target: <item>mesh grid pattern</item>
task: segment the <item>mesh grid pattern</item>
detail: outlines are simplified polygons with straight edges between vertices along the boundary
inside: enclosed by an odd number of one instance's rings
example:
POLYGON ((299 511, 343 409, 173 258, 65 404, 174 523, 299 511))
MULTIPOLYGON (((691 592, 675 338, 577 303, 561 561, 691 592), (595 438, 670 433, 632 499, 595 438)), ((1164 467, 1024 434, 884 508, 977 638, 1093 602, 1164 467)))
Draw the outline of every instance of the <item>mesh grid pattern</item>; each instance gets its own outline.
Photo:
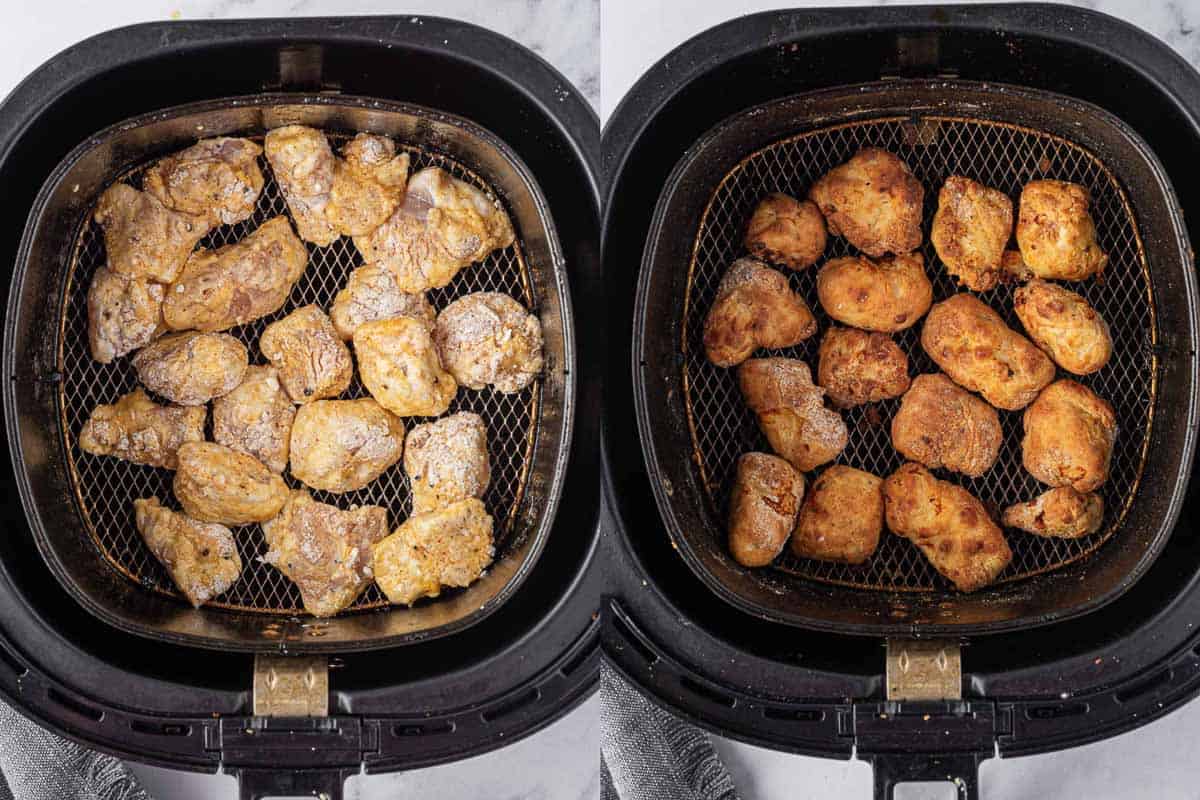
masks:
MULTIPOLYGON (((1014 530, 1005 531, 1014 557, 998 581, 1011 581, 1059 568, 1095 550, 1117 530, 1137 490, 1149 438, 1155 394, 1155 325, 1148 271, 1133 213, 1117 180, 1096 157, 1079 146, 1049 134, 997 122, 930 116, 867 120, 804 133, 756 151, 736 166, 717 188, 701 220, 689 272, 682 345, 685 394, 696 465, 718 521, 726 518, 736 459, 745 451, 771 451, 740 394, 734 369, 717 369, 706 360, 702 343, 703 323, 726 267, 745 252, 741 238, 753 207, 767 193, 776 191, 802 198, 818 178, 866 146, 882 147, 904 159, 925 187, 922 251, 937 303, 959 290, 927 240, 940 188, 946 177, 959 173, 1005 192, 1016 201, 1024 184, 1039 177, 1074 181, 1091 189, 1098 241, 1110 258, 1102 279, 1069 284, 1100 312, 1111 327, 1115 350, 1108 365, 1093 375, 1080 377, 1059 370, 1059 376, 1079 380, 1113 405, 1119 425, 1109 479, 1100 490, 1105 503, 1105 520, 1097 534, 1073 540, 1037 537, 1014 530)), ((799 558, 786 551, 774 568, 790 575, 860 588, 900 591, 941 591, 947 584, 914 545, 885 531, 875 555, 859 567, 799 558)), ((999 411, 1004 438, 996 465, 978 480, 939 469, 937 476, 964 485, 993 512, 1032 498, 1046 489, 1024 470, 1021 461, 1022 412, 999 411)), ((842 412, 851 436, 837 461, 884 477, 904 463, 891 444, 890 423, 900 404, 899 398, 842 412)), ((804 359, 816 373, 818 343, 831 321, 817 302, 815 266, 799 273, 783 270, 817 317, 820 332, 796 347, 755 353, 804 359)), ((893 336, 909 357, 911 375, 938 371, 937 367, 919 346, 920 323, 893 336)), ((1012 286, 1002 285, 982 296, 1015 331, 1024 331, 1012 308, 1012 286)), ((843 239, 830 236, 825 259, 855 253, 843 239)))
MULTIPOLYGON (((77 447, 77 436, 96 404, 113 402, 139 384, 129 356, 105 366, 93 360, 88 349, 86 295, 94 272, 105 261, 102 231, 89 217, 78 233, 64 297, 60 404, 67 456, 83 520, 102 557, 118 571, 147 588, 185 600, 141 538, 135 526, 132 499, 152 496, 178 510, 171 486, 174 472, 84 453, 77 447)), ((471 410, 485 419, 492 480, 483 500, 495 521, 496 552, 502 554, 523 494, 537 428, 540 388, 537 381, 519 393, 504 394, 488 388, 478 391, 460 388, 447 414, 471 410)), ((310 262, 282 308, 273 314, 228 331, 247 346, 251 363, 266 364, 256 344, 266 325, 311 302, 327 310, 351 271, 364 261, 350 239, 343 236, 324 248, 307 243, 310 262)), ((207 606, 284 615, 303 613, 299 589, 279 571, 259 560, 268 548, 259 525, 233 529, 244 568, 237 583, 207 606)), ((519 241, 462 270, 448 286, 426 293, 438 312, 456 298, 477 291, 507 292, 536 314, 533 289, 519 241)), ((391 530, 411 513, 411 499, 407 477, 400 461, 363 489, 338 495, 310 489, 313 499, 345 508, 372 503, 387 508, 391 530)), ((259 159, 266 181, 253 216, 242 223, 218 226, 200 244, 212 248, 240 240, 266 220, 287 212, 286 203, 264 156, 259 159)), ((479 176, 445 155, 406 146, 412 171, 436 165, 496 196, 479 176)), ((372 582, 348 610, 377 608, 389 604, 379 588, 372 582)), ((356 372, 344 399, 368 396, 356 372)), ((119 178, 139 187, 145 164, 119 178)), ((406 430, 433 419, 409 417, 404 419, 406 430)), ((306 488, 285 470, 284 479, 291 488, 306 488)), ((329 132, 331 143, 336 147, 349 137, 329 132)), ((212 440, 211 414, 206 422, 206 438, 212 440)))

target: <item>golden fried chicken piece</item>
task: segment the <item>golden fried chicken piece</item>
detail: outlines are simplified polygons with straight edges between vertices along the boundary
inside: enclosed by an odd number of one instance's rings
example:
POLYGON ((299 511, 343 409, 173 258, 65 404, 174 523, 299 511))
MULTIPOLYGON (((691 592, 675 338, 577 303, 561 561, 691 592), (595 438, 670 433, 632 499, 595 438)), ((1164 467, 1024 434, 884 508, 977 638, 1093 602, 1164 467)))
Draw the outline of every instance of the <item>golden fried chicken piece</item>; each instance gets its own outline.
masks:
POLYGON ((1013 291, 1014 311, 1033 341, 1051 356, 1056 363, 1067 371, 1080 375, 1096 372, 1107 364, 1112 354, 1113 344, 1108 324, 1092 306, 1079 294, 1052 283, 1035 279, 1013 291))
POLYGON ((938 195, 938 208, 932 224, 931 239, 939 258, 960 283, 973 291, 980 292, 994 288, 999 280, 1004 251, 1012 232, 1013 222, 1013 207, 1010 198, 1001 191, 986 187, 966 177, 952 175, 945 182, 938 195))
POLYGON ((1038 536, 1066 538, 1078 538, 1098 532, 1103 520, 1104 500, 1096 493, 1081 494, 1067 485, 1047 491, 1030 501, 1010 506, 1004 511, 1002 521, 1005 526, 1020 529, 1038 536))
POLYGON ((126 277, 168 283, 174 280, 195 246, 211 229, 206 217, 185 214, 169 210, 155 197, 125 184, 114 184, 101 195, 93 217, 103 230, 108 268, 126 277))
POLYGON ((883 526, 884 510, 882 479, 870 473, 836 463, 825 469, 811 486, 799 513, 798 521, 791 540, 791 551, 800 557, 854 564, 862 564, 875 552, 883 526))
POLYGON ((264 185, 264 177, 256 162, 263 149, 253 141, 242 138, 218 137, 203 140, 184 150, 161 159, 144 174, 144 189, 173 211, 207 218, 209 226, 238 223, 250 217, 264 185))
POLYGON ((222 524, 201 522, 162 506, 157 497, 134 500, 136 527, 151 551, 169 572, 174 583, 194 606, 198 607, 229 589, 240 576, 242 565, 232 532, 222 524))
POLYGON ((910 462, 902 466, 884 481, 883 490, 887 525, 896 534, 908 539, 918 546, 933 566, 962 592, 974 591, 994 581, 1012 559, 1011 551, 1001 530, 989 517, 982 503, 966 490, 950 482, 938 480, 923 466, 910 462))
POLYGON ((163 316, 168 327, 175 330, 221 331, 256 320, 281 308, 306 267, 308 255, 303 243, 295 236, 286 217, 279 216, 265 222, 256 230, 239 241, 213 250, 201 249, 192 254, 174 283, 169 287, 163 303, 163 316))
POLYGON ((979 478, 996 463, 1004 435, 996 410, 986 402, 958 386, 942 373, 920 375, 914 379, 891 423, 892 442, 896 450, 907 459, 918 462, 930 468, 944 468, 979 478))
POLYGON ((191 441, 204 441, 205 407, 160 406, 154 403, 140 386, 122 397, 113 405, 98 405, 80 431, 78 440, 81 450, 94 455, 109 455, 138 464, 175 469, 177 465, 177 450, 183 443, 191 441))
POLYGON ((369 397, 352 400, 321 400, 301 406, 298 410, 292 427, 290 445, 291 475, 314 489, 338 493, 361 489, 378 477, 402 457, 405 430, 402 421, 369 397))
POLYGON ((300 404, 341 394, 348 388, 353 374, 353 362, 348 348, 338 336, 328 316, 317 305, 307 305, 266 326, 260 338, 259 346, 262 353, 278 370, 280 380, 293 402, 300 404))
POLYGON ((1083 280, 1102 271, 1108 258, 1097 243, 1095 225, 1089 213, 1090 195, 1086 188, 1077 184, 1053 180, 1037 180, 1029 183, 1022 189, 1016 233, 1017 242, 1024 262, 1035 275, 1044 279, 1083 280))
POLYGON ((857 329, 831 326, 822 339, 818 353, 818 382, 836 408, 847 408, 899 396, 909 388, 908 358, 901 348, 886 334, 868 332, 857 329))
POLYGON ((508 295, 496 292, 477 292, 456 299, 438 314, 433 334, 443 366, 459 384, 475 390, 490 386, 503 393, 518 392, 530 384, 541 371, 543 364, 543 341, 539 319, 508 295))
POLYGON ((773 193, 764 198, 755 208, 749 221, 744 241, 751 254, 766 261, 781 264, 793 270, 802 270, 817 262, 824 252, 827 238, 825 221, 815 203, 809 200, 801 201, 781 193, 773 193))
POLYGON ((368 234, 388 219, 401 203, 408 178, 409 158, 407 153, 396 154, 396 144, 386 136, 361 133, 343 147, 341 157, 335 160, 334 177, 326 218, 340 235, 359 236, 368 234))
POLYGON ((248 365, 248 354, 244 345, 229 334, 188 331, 165 336, 146 346, 133 357, 132 362, 141 383, 151 391, 181 405, 199 406, 234 389, 241 381, 248 365))
POLYGON ((290 211, 300 238, 320 246, 330 245, 338 236, 338 232, 326 215, 333 189, 336 159, 324 134, 316 129, 299 125, 289 125, 269 131, 264 138, 265 154, 290 211))
POLYGON ((791 290, 786 276, 752 258, 740 258, 729 267, 718 286, 716 298, 705 319, 703 341, 708 359, 718 367, 735 366, 751 356, 758 347, 773 349, 793 346, 814 334, 817 329, 816 320, 801 296, 791 290))
POLYGON ((447 410, 457 392, 455 377, 443 369, 432 335, 423 322, 407 317, 399 317, 365 323, 356 330, 353 339, 362 383, 381 406, 398 416, 439 416, 447 410))
POLYGON ((1061 379, 1047 386, 1023 415, 1024 435, 1022 442, 1022 454, 1024 467, 1038 480, 1053 487, 1070 486, 1082 493, 1094 491, 1107 479, 1116 432, 1116 417, 1111 405, 1083 385, 1068 379, 1061 379))
POLYGON ((410 605, 422 597, 437 597, 444 587, 465 587, 478 578, 494 558, 493 521, 480 499, 468 498, 436 511, 412 516, 386 538, 374 546, 374 572, 377 583, 392 604, 410 605))
POLYGON ((749 408, 757 415, 759 425, 774 451, 803 473, 832 460, 843 450, 848 440, 848 429, 838 413, 825 407, 823 401, 824 391, 812 383, 808 366, 802 361, 785 358, 749 359, 738 368, 739 385, 749 408))
POLYGON ((964 388, 979 393, 996 408, 1017 411, 1027 406, 1054 377, 1055 369, 1050 359, 1030 341, 1008 327, 999 314, 973 295, 959 293, 933 306, 928 315, 921 334, 922 347, 946 374, 964 388))
POLYGON ((876 148, 865 148, 844 164, 835 168, 815 183, 809 193, 809 199, 816 203, 826 220, 829 234, 844 237, 853 245, 867 255, 877 258, 887 253, 902 254, 915 250, 922 242, 922 208, 924 191, 921 183, 901 159, 889 152, 876 148))
POLYGON ((820 304, 831 317, 845 324, 868 330, 889 333, 912 327, 926 312, 932 301, 932 286, 924 270, 923 256, 918 252, 875 261, 862 257, 833 258, 821 267, 817 276, 817 291, 820 304))
POLYGON ((759 567, 769 565, 782 550, 790 535, 805 491, 805 479, 786 460, 770 454, 752 452, 744 454, 738 459, 730 503, 728 530, 729 549, 737 562, 747 567, 759 567))
POLYGON ((180 446, 178 453, 178 466, 173 483, 174 494, 187 514, 197 520, 235 526, 269 520, 279 512, 288 497, 288 489, 281 477, 253 457, 212 442, 189 442, 180 446))
POLYGON ((337 334, 344 340, 351 340, 357 327, 366 322, 402 316, 411 317, 423 322, 432 329, 437 315, 424 293, 407 293, 400 291, 394 275, 389 269, 377 264, 367 264, 352 270, 345 286, 336 295, 330 308, 330 317, 337 334))
POLYGON ((126 277, 101 265, 95 272, 87 294, 88 334, 90 352, 96 361, 106 364, 147 344, 166 329, 162 321, 161 306, 165 290, 164 285, 145 280, 126 277))
POLYGON ((256 458, 275 472, 282 472, 288 464, 290 435, 295 415, 295 407, 285 391, 273 366, 250 365, 247 369, 241 383, 230 392, 213 400, 213 439, 218 443, 256 458))
POLYGON ((306 490, 294 490, 279 515, 263 523, 262 528, 269 549, 262 559, 277 568, 298 586, 305 610, 316 617, 330 617, 351 605, 372 580, 372 547, 388 534, 387 510, 383 507, 371 505, 345 510, 313 500, 306 490))
POLYGON ((354 243, 367 263, 379 263, 395 272, 400 290, 411 293, 446 286, 463 267, 483 259, 494 250, 509 247, 515 240, 515 232, 505 211, 477 187, 455 178, 441 168, 429 167, 415 173, 409 181, 403 201, 398 209, 381 225, 368 234, 354 237, 354 243))
POLYGON ((473 412, 460 412, 430 423, 417 425, 408 434, 404 449, 404 467, 411 483, 414 515, 431 511, 470 497, 482 498, 490 480, 486 427, 482 418, 473 412))

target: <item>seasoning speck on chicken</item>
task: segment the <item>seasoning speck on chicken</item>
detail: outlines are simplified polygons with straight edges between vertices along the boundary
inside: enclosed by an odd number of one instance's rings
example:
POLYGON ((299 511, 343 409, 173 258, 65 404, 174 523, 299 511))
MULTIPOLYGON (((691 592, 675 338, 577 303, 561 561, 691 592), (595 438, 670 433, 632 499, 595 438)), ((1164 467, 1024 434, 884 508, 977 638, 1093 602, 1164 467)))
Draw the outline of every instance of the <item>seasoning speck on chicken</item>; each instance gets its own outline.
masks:
POLYGON ((999 281, 1005 248, 1011 236, 1013 225, 1013 207, 1008 195, 961 176, 950 176, 945 182, 938 195, 938 208, 933 221, 930 237, 939 258, 960 282, 972 291, 981 292, 994 288, 999 281))
POLYGON ((921 225, 924 190, 921 183, 902 160, 890 152, 877 148, 865 148, 844 164, 833 169, 812 186, 809 196, 825 217, 829 234, 844 237, 854 246, 869 256, 877 258, 889 253, 900 254, 911 252, 920 246, 922 239, 921 225))
POLYGON ((218 443, 256 458, 275 472, 282 472, 288 464, 290 435, 295 415, 295 407, 280 383, 276 369, 271 366, 250 365, 241 383, 232 391, 213 400, 213 439, 218 443))
POLYGON ((187 514, 197 520, 235 526, 266 521, 277 514, 288 497, 288 489, 282 478, 253 457, 212 442, 189 442, 179 446, 178 465, 173 484, 174 493, 187 514))
POLYGON ((442 364, 460 385, 476 390, 491 386, 502 393, 515 393, 527 387, 543 369, 543 340, 539 319, 508 295, 496 292, 477 292, 455 299, 437 317, 433 333, 442 364))
POLYGON ((459 388, 452 374, 444 370, 430 331, 423 322, 408 317, 399 317, 365 323, 357 328, 353 339, 361 380, 371 395, 382 407, 399 416, 439 416, 448 409, 459 388))
POLYGON ((832 460, 844 449, 848 441, 848 429, 838 412, 825 407, 823 402, 824 390, 813 384, 808 366, 802 361, 785 358, 749 359, 738 368, 738 381, 747 405, 757 416, 759 426, 774 451, 804 473, 832 460))
POLYGON ((800 508, 798 520, 791 541, 791 551, 798 557, 855 564, 864 563, 876 550, 883 526, 884 510, 882 479, 870 473, 839 464, 834 464, 825 469, 810 487, 804 503, 800 508))
POLYGON ((738 459, 730 503, 728 526, 728 540, 731 553, 740 564, 749 568, 769 565, 782 550, 790 535, 805 491, 805 479, 785 459, 763 453, 745 453, 738 459))
POLYGON ((818 352, 818 384, 825 390, 832 404, 841 409, 897 397, 909 388, 908 359, 904 352, 888 335, 832 325, 824 334, 818 352))
POLYGON ((825 221, 815 203, 809 200, 801 201, 781 193, 773 193, 764 198, 756 207, 749 221, 744 241, 751 254, 766 261, 780 264, 794 270, 802 270, 817 262, 825 251, 827 237, 825 221))
POLYGON ((469 498, 435 511, 411 516, 389 536, 374 546, 373 567, 377 584, 393 604, 410 605, 422 597, 437 597, 444 587, 465 587, 478 579, 494 557, 493 521, 480 500, 469 498))
POLYGON ((241 381, 248 365, 248 354, 244 345, 229 334, 188 331, 164 336, 145 347, 134 356, 132 363, 142 384, 155 393, 181 405, 199 406, 234 389, 241 381))
POLYGON ((482 498, 490 480, 486 425, 480 415, 470 412, 460 412, 436 421, 415 426, 407 435, 404 450, 404 467, 411 483, 413 514, 436 510, 468 497, 482 498))
POLYGON ((145 190, 169 208, 187 214, 206 217, 210 226, 242 222, 251 216, 264 185, 264 177, 256 161, 263 151, 255 142, 242 138, 219 137, 203 140, 179 152, 166 156, 145 172, 143 178, 145 190))
POLYGON ((405 431, 402 421, 369 397, 352 400, 320 400, 301 406, 297 411, 292 427, 290 443, 290 473, 298 480, 315 489, 338 493, 353 491, 364 487, 402 458, 405 431))
POLYGON ((150 550, 169 572, 175 584, 196 608, 229 589, 239 578, 243 566, 231 530, 221 524, 201 522, 162 506, 157 497, 134 500, 136 527, 150 550))
POLYGON ((80 431, 78 440, 81 450, 94 455, 109 455, 138 464, 175 469, 177 465, 177 450, 184 442, 204 440, 205 407, 160 406, 154 403, 140 387, 122 397, 113 405, 98 405, 80 431))
POLYGON ((147 344, 165 330, 160 309, 166 288, 161 284, 146 280, 127 277, 102 266, 95 272, 87 294, 88 336, 90 351, 96 361, 107 364, 147 344))
POLYGON ((1021 194, 1016 234, 1017 241, 1024 263, 1033 274, 1040 278, 1079 281, 1101 272, 1109 259, 1097 243, 1095 225, 1089 213, 1090 193, 1082 185, 1056 180, 1036 180, 1027 184, 1021 194))
POLYGON ((1104 509, 1103 499, 1096 493, 1081 494, 1067 485, 1049 490, 1030 501, 1009 506, 1003 513, 1003 524, 1039 536, 1066 538, 1079 538, 1097 532, 1102 524, 1104 509))
POLYGON ((814 334, 817 329, 816 320, 801 296, 791 290, 786 276, 752 258, 740 258, 729 267, 718 286, 716 298, 704 322, 703 342, 708 360, 718 367, 736 366, 751 356, 757 348, 781 348, 793 346, 814 334))
POLYGON ((328 316, 317 306, 309 305, 300 308, 267 326, 260 337, 259 346, 262 353, 278 370, 279 379, 294 403, 301 404, 315 400, 339 395, 348 388, 353 376, 353 362, 348 348, 338 336, 328 316))

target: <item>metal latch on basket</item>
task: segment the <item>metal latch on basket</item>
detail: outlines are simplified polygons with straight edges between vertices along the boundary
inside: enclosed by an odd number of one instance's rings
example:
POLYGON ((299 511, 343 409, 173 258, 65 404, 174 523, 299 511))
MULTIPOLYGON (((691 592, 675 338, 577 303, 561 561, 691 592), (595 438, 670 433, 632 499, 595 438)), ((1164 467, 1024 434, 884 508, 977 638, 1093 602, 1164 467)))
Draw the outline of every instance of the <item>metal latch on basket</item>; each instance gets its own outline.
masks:
POLYGON ((957 642, 942 640, 888 639, 886 647, 886 700, 891 701, 956 700, 962 697, 961 649, 957 642))
POLYGON ((328 715, 329 701, 329 676, 327 659, 323 657, 280 656, 255 654, 253 685, 253 715, 258 716, 281 717, 324 717, 328 715))

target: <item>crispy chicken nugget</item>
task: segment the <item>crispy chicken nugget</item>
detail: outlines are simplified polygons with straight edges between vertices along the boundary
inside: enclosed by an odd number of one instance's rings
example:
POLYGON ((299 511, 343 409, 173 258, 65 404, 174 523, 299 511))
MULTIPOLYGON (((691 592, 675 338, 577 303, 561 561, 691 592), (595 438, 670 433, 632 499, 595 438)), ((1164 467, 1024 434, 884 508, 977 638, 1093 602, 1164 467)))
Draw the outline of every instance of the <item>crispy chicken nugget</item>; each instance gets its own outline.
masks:
POLYGON ((1035 279, 1014 291, 1014 310, 1028 334, 1062 368, 1077 375, 1086 375, 1097 371, 1107 364, 1112 354, 1113 342, 1108 324, 1082 296, 1058 285, 1035 279))
POLYGON ((862 564, 875 552, 883 525, 884 509, 881 479, 873 474, 844 465, 836 464, 828 467, 814 482, 800 511, 797 525, 791 541, 791 550, 796 556, 854 564, 862 564))
POLYGON ((755 209, 749 221, 744 242, 751 254, 768 262, 777 263, 794 270, 802 270, 817 262, 824 252, 827 239, 825 220, 814 202, 807 200, 801 201, 781 193, 772 193, 762 200, 755 209))
POLYGON ((723 277, 717 291, 717 296, 705 320, 703 338, 707 358, 718 367, 735 366, 751 356, 757 348, 780 348, 794 346, 817 331, 816 321, 803 299, 791 289, 785 276, 752 258, 742 258, 733 263, 723 277))
POLYGON ((808 195, 824 215, 830 235, 845 237, 854 246, 869 256, 879 257, 887 253, 907 253, 919 247, 922 240, 921 222, 924 191, 921 183, 902 160, 890 152, 877 148, 865 148, 844 164, 832 170, 813 185, 808 195))
POLYGON ((1095 490, 1107 479, 1117 428, 1115 414, 1111 405, 1083 385, 1068 379, 1062 379, 1047 386, 1023 415, 1024 433, 1022 449, 1024 467, 1038 480, 1050 486, 1070 486, 1082 494, 1095 490))
POLYGON ((946 180, 938 195, 938 208, 932 224, 931 239, 939 258, 946 266, 948 271, 970 290, 980 292, 994 288, 999 281, 1004 251, 1013 229, 1013 205, 1008 196, 998 190, 986 187, 966 177, 952 176, 946 180))
POLYGON ((849 257, 832 259, 822 266, 817 277, 817 290, 820 304, 831 317, 842 323, 871 331, 894 332, 911 327, 926 313, 932 301, 932 286, 925 273, 921 253, 913 253, 875 261, 862 257, 849 257))
POLYGON ((793 528, 805 489, 805 479, 784 459, 768 454, 751 452, 743 455, 738 460, 730 504, 728 536, 730 551, 739 563, 748 567, 760 567, 771 563, 782 550, 793 528))

